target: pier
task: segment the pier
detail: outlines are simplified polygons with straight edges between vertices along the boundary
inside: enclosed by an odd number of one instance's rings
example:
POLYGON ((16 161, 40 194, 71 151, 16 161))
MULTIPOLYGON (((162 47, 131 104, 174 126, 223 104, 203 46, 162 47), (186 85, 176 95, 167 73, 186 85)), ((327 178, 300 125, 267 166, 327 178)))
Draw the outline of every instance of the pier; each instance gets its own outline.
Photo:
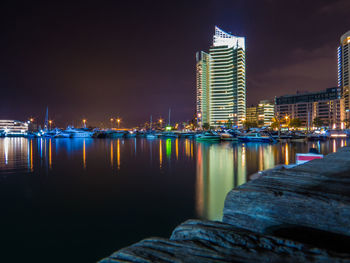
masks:
POLYGON ((176 227, 169 238, 149 238, 122 249, 101 260, 100 263, 117 262, 228 262, 350 262, 350 252, 348 246, 350 242, 350 147, 342 147, 335 153, 329 154, 322 159, 318 159, 289 169, 267 171, 260 177, 231 190, 226 197, 222 221, 189 220, 176 227))

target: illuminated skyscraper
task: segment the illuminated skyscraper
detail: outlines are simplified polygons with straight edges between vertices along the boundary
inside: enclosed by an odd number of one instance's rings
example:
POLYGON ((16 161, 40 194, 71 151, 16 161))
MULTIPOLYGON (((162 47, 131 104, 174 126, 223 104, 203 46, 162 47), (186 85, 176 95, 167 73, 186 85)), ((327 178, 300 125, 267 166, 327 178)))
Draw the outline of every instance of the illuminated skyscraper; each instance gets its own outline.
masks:
POLYGON ((203 52, 197 52, 196 57, 197 64, 196 65, 196 69, 197 99, 197 103, 196 108, 198 121, 199 125, 203 126, 203 124, 209 124, 209 88, 210 78, 209 74, 210 70, 210 55, 202 51, 203 52))
POLYGON ((349 112, 350 110, 350 98, 349 94, 350 84, 350 79, 349 75, 350 67, 350 31, 349 31, 340 37, 340 45, 338 48, 338 86, 342 88, 343 95, 345 106, 346 111, 349 112))
POLYGON ((211 126, 219 126, 229 122, 235 125, 241 125, 245 119, 246 109, 246 90, 245 67, 245 37, 237 37, 227 33, 215 26, 215 33, 213 39, 213 44, 209 50, 209 54, 202 52, 197 54, 197 114, 202 117, 202 124, 208 124, 211 126))

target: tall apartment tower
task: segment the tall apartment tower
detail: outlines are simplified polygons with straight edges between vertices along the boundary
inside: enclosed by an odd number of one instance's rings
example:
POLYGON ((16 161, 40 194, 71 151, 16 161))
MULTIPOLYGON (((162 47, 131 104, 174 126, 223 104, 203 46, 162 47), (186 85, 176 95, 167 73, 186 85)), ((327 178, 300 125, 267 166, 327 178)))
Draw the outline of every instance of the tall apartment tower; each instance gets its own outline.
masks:
POLYGON ((209 76, 210 70, 210 55, 202 51, 201 52, 197 52, 196 57, 197 64, 196 65, 196 83, 197 87, 196 88, 197 92, 196 97, 197 98, 196 105, 197 119, 199 123, 202 127, 204 123, 209 125, 210 121, 209 116, 209 96, 210 74, 209 76))
POLYGON ((350 95, 349 97, 350 89, 350 78, 349 74, 350 68, 350 31, 349 31, 340 37, 340 45, 338 48, 338 86, 342 89, 343 97, 345 105, 345 109, 348 113, 350 110, 350 95))
POLYGON ((197 116, 201 124, 207 124, 216 127, 230 123, 236 126, 240 126, 245 119, 246 111, 246 87, 245 64, 245 37, 237 37, 225 32, 219 28, 215 26, 215 33, 213 39, 213 43, 209 50, 209 53, 201 52, 197 53, 197 116))

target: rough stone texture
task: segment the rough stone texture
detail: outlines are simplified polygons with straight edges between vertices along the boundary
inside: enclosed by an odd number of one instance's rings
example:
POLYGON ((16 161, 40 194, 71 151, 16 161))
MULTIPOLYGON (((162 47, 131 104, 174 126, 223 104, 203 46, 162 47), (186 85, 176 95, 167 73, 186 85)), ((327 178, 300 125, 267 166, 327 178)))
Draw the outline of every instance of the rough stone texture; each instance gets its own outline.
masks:
POLYGON ((323 160, 315 160, 306 164, 287 170, 268 171, 261 177, 232 190, 227 196, 225 203, 223 222, 188 220, 176 228, 169 239, 159 238, 150 238, 120 250, 99 262, 135 262, 139 263, 150 262, 267 262, 350 262, 350 250, 348 246, 350 242, 350 147, 340 149, 337 153, 327 155, 323 160))
POLYGON ((201 243, 213 248, 218 252, 224 254, 228 253, 232 255, 234 259, 241 258, 245 262, 304 262, 309 261, 328 262, 331 256, 333 262, 343 262, 342 259, 346 259, 349 255, 329 251, 286 239, 272 236, 258 234, 253 232, 237 228, 231 225, 220 222, 192 220, 188 220, 175 229, 170 239, 178 241, 193 241, 201 243))
POLYGON ((260 178, 249 182, 229 192, 225 202, 223 222, 242 228, 260 233, 274 234, 284 229, 300 229, 321 235, 325 232, 331 232, 344 239, 350 234, 350 148, 342 148, 339 152, 327 155, 324 159, 314 161, 286 170, 272 171, 260 178))

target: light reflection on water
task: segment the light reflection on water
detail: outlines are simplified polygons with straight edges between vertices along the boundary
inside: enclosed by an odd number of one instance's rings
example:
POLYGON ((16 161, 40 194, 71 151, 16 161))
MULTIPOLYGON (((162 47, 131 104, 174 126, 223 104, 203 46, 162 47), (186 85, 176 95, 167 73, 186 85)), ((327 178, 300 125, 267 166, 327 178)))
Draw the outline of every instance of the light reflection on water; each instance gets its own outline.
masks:
POLYGON ((215 220, 221 219, 225 196, 232 188, 242 184, 249 180, 248 176, 258 171, 271 168, 280 163, 288 164, 293 163, 297 152, 306 152, 311 147, 317 148, 322 153, 335 152, 338 147, 346 146, 346 140, 342 139, 325 142, 264 144, 256 143, 233 143, 229 142, 219 143, 198 143, 189 139, 169 139, 148 141, 144 139, 122 139, 95 141, 91 139, 39 139, 31 140, 23 138, 1 138, 0 143, 0 174, 15 174, 21 172, 26 172, 35 174, 37 170, 41 169, 48 173, 55 168, 56 162, 63 153, 68 154, 68 161, 78 161, 72 157, 80 154, 82 171, 89 169, 89 162, 96 163, 88 157, 94 150, 94 146, 101 144, 107 144, 107 155, 109 149, 109 162, 113 175, 122 169, 127 170, 128 166, 124 166, 121 160, 131 158, 130 153, 134 156, 141 155, 149 160, 151 166, 154 161, 153 156, 157 155, 159 170, 166 174, 170 168, 172 162, 174 166, 180 160, 191 160, 196 169, 195 180, 195 210, 198 217, 215 220), (125 147, 130 147, 130 151, 126 151, 125 147))
MULTIPOLYGON (((341 139, 324 142, 267 144, 227 142, 219 143, 199 143, 189 139, 146 140, 141 138, 127 139, 48 139, 0 138, 0 196, 5 202, 0 202, 0 224, 8 226, 2 233, 2 240, 7 240, 0 245, 11 259, 18 249, 27 257, 39 247, 44 259, 58 251, 71 251, 70 258, 78 262, 94 262, 120 248, 152 235, 168 237, 175 226, 190 218, 221 219, 225 196, 231 189, 248 181, 250 176, 258 171, 271 168, 278 164, 287 164, 294 163, 296 153, 307 152, 310 147, 314 147, 324 154, 336 151, 339 147, 347 145, 347 141, 341 139)), ((53 262, 64 262, 67 255, 62 254, 63 258, 57 257, 53 262)))
POLYGON ((224 145, 218 144, 207 144, 199 143, 197 146, 197 157, 196 200, 196 209, 199 217, 216 220, 221 218, 221 215, 223 207, 223 201, 228 191, 234 187, 245 182, 246 182, 246 162, 245 145, 243 144, 233 148, 226 143, 224 145))

